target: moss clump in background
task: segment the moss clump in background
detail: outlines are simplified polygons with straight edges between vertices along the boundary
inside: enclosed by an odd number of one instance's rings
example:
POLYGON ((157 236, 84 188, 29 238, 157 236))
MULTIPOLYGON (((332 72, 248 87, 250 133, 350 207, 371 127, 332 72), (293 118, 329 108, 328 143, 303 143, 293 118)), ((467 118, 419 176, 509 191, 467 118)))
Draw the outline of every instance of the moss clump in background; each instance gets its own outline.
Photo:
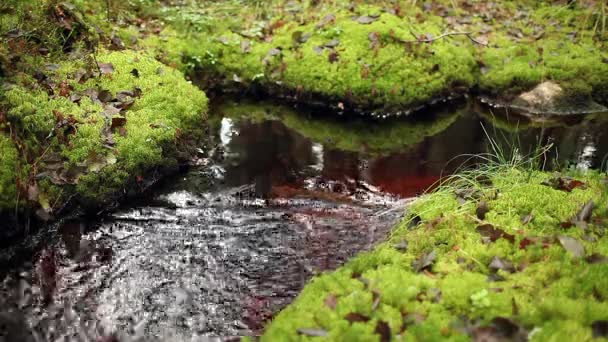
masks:
POLYGON ((167 8, 156 16, 170 25, 155 35, 147 35, 141 45, 155 50, 185 70, 202 66, 207 84, 241 88, 254 85, 274 94, 287 95, 305 103, 318 96, 330 104, 398 113, 429 103, 432 99, 473 89, 496 98, 508 99, 545 81, 554 81, 564 88, 566 97, 576 100, 590 99, 607 104, 608 65, 605 61, 608 53, 601 23, 601 5, 581 3, 566 5, 556 2, 512 1, 493 4, 478 2, 445 0, 429 3, 405 1, 399 2, 378 2, 372 6, 362 1, 294 2, 286 5, 279 1, 264 4, 227 2, 221 5, 199 6, 193 3, 179 8, 167 8), (441 33, 469 33, 475 42, 461 34, 437 39, 441 33))
POLYGON ((406 340, 469 340, 473 337, 490 336, 516 339, 527 336, 536 341, 557 340, 565 336, 582 341, 593 338, 593 327, 608 320, 607 288, 608 264, 608 238, 605 234, 608 194, 605 175, 594 173, 579 176, 574 180, 564 177, 554 179, 547 173, 507 169, 489 175, 491 182, 484 176, 481 184, 471 178, 457 186, 445 187, 415 202, 409 210, 408 219, 395 229, 389 240, 372 251, 358 256, 337 271, 316 277, 305 288, 296 301, 281 312, 268 327, 262 340, 309 340, 314 335, 324 335, 330 340, 376 341, 385 340, 388 335, 406 340), (592 200, 596 209, 586 218, 582 218, 581 209, 592 200), (575 187, 551 187, 563 181, 575 187))

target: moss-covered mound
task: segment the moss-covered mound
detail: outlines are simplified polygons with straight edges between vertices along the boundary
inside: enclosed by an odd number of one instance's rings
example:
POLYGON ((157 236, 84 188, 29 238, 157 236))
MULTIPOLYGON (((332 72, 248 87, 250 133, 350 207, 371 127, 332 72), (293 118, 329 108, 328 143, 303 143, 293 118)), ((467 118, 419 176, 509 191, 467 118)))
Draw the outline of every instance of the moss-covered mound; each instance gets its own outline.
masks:
POLYGON ((592 99, 603 104, 608 103, 608 51, 602 25, 602 3, 587 4, 518 0, 489 4, 484 1, 443 0, 430 2, 412 1, 388 1, 370 5, 362 1, 324 1, 268 2, 263 6, 206 5, 164 10, 160 17, 170 23, 170 27, 145 37, 141 46, 158 49, 159 55, 185 68, 203 67, 203 78, 211 85, 240 88, 254 86, 272 94, 289 97, 302 102, 322 101, 339 108, 351 108, 387 113, 402 113, 451 94, 474 90, 501 100, 509 100, 518 94, 548 80, 554 81, 565 89, 565 97, 573 99, 592 99))
POLYGON ((463 111, 451 111, 447 113, 436 113, 432 119, 415 121, 393 120, 373 122, 359 118, 353 118, 347 121, 327 117, 319 113, 308 112, 304 110, 295 111, 289 107, 268 103, 226 102, 214 109, 214 111, 224 117, 253 120, 279 120, 288 127, 315 142, 345 151, 364 152, 373 155, 384 155, 392 152, 405 150, 421 142, 426 138, 436 135, 450 127, 461 115, 463 111))
MULTIPOLYGON (((20 153, 18 164, 27 172, 16 180, 29 201, 36 203, 50 214, 67 199, 75 195, 86 204, 98 204, 125 194, 127 190, 148 179, 177 164, 178 151, 185 138, 200 130, 207 107, 207 99, 204 93, 186 81, 181 73, 165 66, 146 54, 126 51, 100 53, 93 59, 66 60, 46 67, 31 75, 23 74, 13 77, 2 95, 2 105, 6 112, 6 120, 20 153)), ((14 207, 16 197, 3 192, 0 210, 14 207)), ((14 164, 3 163, 0 175, 15 168, 14 164)))
POLYGON ((608 188, 606 176, 593 173, 573 178, 552 176, 545 173, 508 169, 491 176, 463 182, 466 186, 445 187, 415 202, 409 209, 408 219, 395 229, 389 240, 371 252, 360 255, 336 271, 316 277, 305 288, 298 298, 272 321, 261 340, 268 341, 314 340, 319 336, 338 341, 388 341, 391 337, 403 340, 516 340, 557 341, 565 338, 580 341, 590 340, 595 336, 605 338, 608 321, 608 237, 605 232, 608 221, 608 188))

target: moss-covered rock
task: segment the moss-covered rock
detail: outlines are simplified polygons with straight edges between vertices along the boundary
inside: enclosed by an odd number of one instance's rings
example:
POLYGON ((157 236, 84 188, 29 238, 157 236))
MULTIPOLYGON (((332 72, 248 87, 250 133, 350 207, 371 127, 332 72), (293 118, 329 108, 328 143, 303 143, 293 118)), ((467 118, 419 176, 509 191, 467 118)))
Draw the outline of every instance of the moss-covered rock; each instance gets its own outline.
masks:
POLYGON ((376 341, 385 340, 387 335, 406 340, 464 340, 484 336, 510 338, 523 335, 537 341, 556 340, 566 335, 582 341, 592 340, 592 325, 608 320, 607 286, 608 266, 608 238, 604 232, 608 214, 608 192, 605 175, 594 173, 577 176, 585 185, 564 177, 551 180, 552 176, 546 173, 507 169, 491 175, 492 186, 485 176, 481 184, 469 179, 464 187, 450 185, 418 200, 409 208, 408 219, 395 229, 389 240, 372 251, 358 256, 337 271, 316 277, 304 289, 296 301, 281 312, 267 328, 262 340, 309 340, 314 335, 324 335, 330 340, 376 341), (581 207, 593 200, 596 208, 591 218, 581 219, 581 207))
POLYGON ((14 79, 14 83, 5 90, 2 103, 7 110, 7 117, 24 149, 24 163, 34 165, 26 181, 38 187, 45 203, 49 203, 48 212, 53 210, 52 204, 76 194, 86 204, 98 205, 102 202, 121 196, 134 184, 178 164, 178 152, 187 137, 202 133, 207 107, 207 99, 204 93, 186 81, 181 73, 160 63, 143 52, 102 52, 95 57, 100 67, 83 59, 64 61, 44 73, 37 74, 35 78, 24 75, 14 79))

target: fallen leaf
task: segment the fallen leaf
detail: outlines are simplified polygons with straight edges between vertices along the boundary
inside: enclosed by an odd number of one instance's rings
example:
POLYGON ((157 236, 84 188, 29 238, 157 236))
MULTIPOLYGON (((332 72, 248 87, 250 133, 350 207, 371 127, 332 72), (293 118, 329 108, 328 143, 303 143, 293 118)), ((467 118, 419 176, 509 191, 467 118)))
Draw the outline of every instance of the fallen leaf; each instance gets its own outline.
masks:
POLYGON ((297 332, 302 335, 314 337, 324 337, 328 336, 328 332, 326 330, 320 329, 304 328, 300 328, 296 330, 298 331, 297 332))
POLYGON ((522 217, 522 224, 526 225, 530 223, 534 218, 534 215, 530 214, 529 214, 522 217))
POLYGON ((501 229, 497 228, 490 224, 485 224, 477 227, 476 230, 481 236, 488 238, 491 242, 495 242, 498 238, 503 238, 514 244, 515 236, 507 233, 501 229))
POLYGON ((101 74, 109 74, 114 72, 114 69, 113 64, 109 63, 98 63, 99 71, 100 69, 101 74))
POLYGON ((481 201, 478 205, 476 209, 476 215, 478 219, 483 220, 485 219, 486 213, 488 213, 490 211, 488 205, 486 201, 481 201))
POLYGON ((356 21, 360 24, 370 24, 378 20, 380 16, 369 16, 366 15, 356 18, 356 21))
POLYGON ((492 321, 490 326, 484 326, 476 327, 472 333, 474 342, 496 342, 508 340, 508 341, 523 342, 528 340, 527 335, 527 331, 518 324, 510 319, 502 317, 495 317, 492 321))
POLYGON ((332 63, 337 62, 339 60, 339 56, 338 52, 334 51, 331 51, 328 57, 329 62, 332 63))
POLYGON ((370 320, 370 318, 366 316, 359 313, 351 312, 345 316, 345 319, 351 323, 358 322, 366 322, 370 320))
POLYGON ((491 271, 496 272, 500 270, 506 271, 511 273, 515 272, 515 269, 512 263, 507 260, 502 259, 497 256, 495 256, 490 263, 488 267, 491 271))
POLYGON ((568 236, 560 235, 558 239, 561 245, 575 257, 580 258, 578 257, 583 257, 585 253, 585 251, 584 247, 581 242, 574 238, 568 236))
POLYGON ((331 294, 327 296, 324 302, 325 305, 333 310, 336 308, 337 302, 337 298, 335 295, 331 294))
POLYGON ((526 249, 528 246, 533 244, 535 242, 528 238, 525 238, 521 240, 519 244, 519 249, 526 249))
POLYGON ((106 105, 105 107, 104 105, 104 110, 102 113, 105 117, 110 118, 111 118, 120 113, 121 111, 120 109, 115 107, 111 105, 106 105))
POLYGON ((575 218, 576 222, 589 222, 591 218, 595 205, 593 200, 590 200, 583 206, 577 214, 575 218))
POLYGON ((436 259, 436 254, 435 250, 432 251, 428 253, 427 253, 422 256, 417 260, 413 262, 412 266, 415 272, 420 272, 432 266, 436 259))
POLYGON ((97 93, 97 99, 103 103, 106 103, 112 101, 113 97, 112 93, 108 90, 102 90, 97 93))
POLYGON ((114 33, 113 33, 110 40, 110 45, 109 49, 114 51, 123 50, 125 49, 125 45, 121 39, 114 33))
POLYGON ((570 177, 563 177, 557 176, 541 183, 541 184, 545 185, 550 186, 555 189, 563 191, 570 192, 576 188, 585 188, 586 184, 582 181, 576 180, 570 177))
POLYGON ((403 240, 398 243, 394 245, 394 248, 401 252, 406 252, 408 248, 408 242, 405 240, 403 240))
POLYGON ((276 56, 281 55, 282 51, 280 49, 276 48, 273 48, 269 50, 268 55, 269 56, 276 56))
POLYGON ((382 321, 378 321, 376 325, 375 332, 376 334, 380 335, 380 341, 383 342, 387 342, 391 340, 391 332, 390 327, 386 322, 382 321))
POLYGON ((340 43, 341 42, 337 39, 332 39, 332 40, 324 44, 324 47, 331 48, 337 47, 340 43))
POLYGON ((113 129, 119 127, 125 126, 127 122, 127 119, 124 117, 112 117, 111 122, 111 128, 113 129))
POLYGON ((241 40, 240 44, 241 52, 244 53, 250 53, 251 51, 251 43, 249 40, 243 39, 245 40, 241 40))
POLYGON ((333 14, 328 14, 318 23, 314 26, 318 29, 322 28, 331 23, 335 22, 336 16, 333 14))
POLYGON ((35 184, 33 184, 28 186, 27 191, 28 200, 31 201, 36 202, 38 201, 39 193, 40 193, 37 185, 35 184))

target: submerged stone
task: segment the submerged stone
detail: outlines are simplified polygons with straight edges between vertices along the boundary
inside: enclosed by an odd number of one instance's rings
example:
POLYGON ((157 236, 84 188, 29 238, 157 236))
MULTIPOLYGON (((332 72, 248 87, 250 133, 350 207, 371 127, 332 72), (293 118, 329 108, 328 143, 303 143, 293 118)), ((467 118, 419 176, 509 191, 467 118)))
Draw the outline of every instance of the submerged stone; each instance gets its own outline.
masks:
POLYGON ((569 97, 560 85, 551 81, 545 81, 529 91, 521 94, 510 103, 507 106, 527 114, 535 115, 565 115, 588 114, 602 112, 608 112, 608 108, 595 102, 589 96, 582 99, 569 97))

